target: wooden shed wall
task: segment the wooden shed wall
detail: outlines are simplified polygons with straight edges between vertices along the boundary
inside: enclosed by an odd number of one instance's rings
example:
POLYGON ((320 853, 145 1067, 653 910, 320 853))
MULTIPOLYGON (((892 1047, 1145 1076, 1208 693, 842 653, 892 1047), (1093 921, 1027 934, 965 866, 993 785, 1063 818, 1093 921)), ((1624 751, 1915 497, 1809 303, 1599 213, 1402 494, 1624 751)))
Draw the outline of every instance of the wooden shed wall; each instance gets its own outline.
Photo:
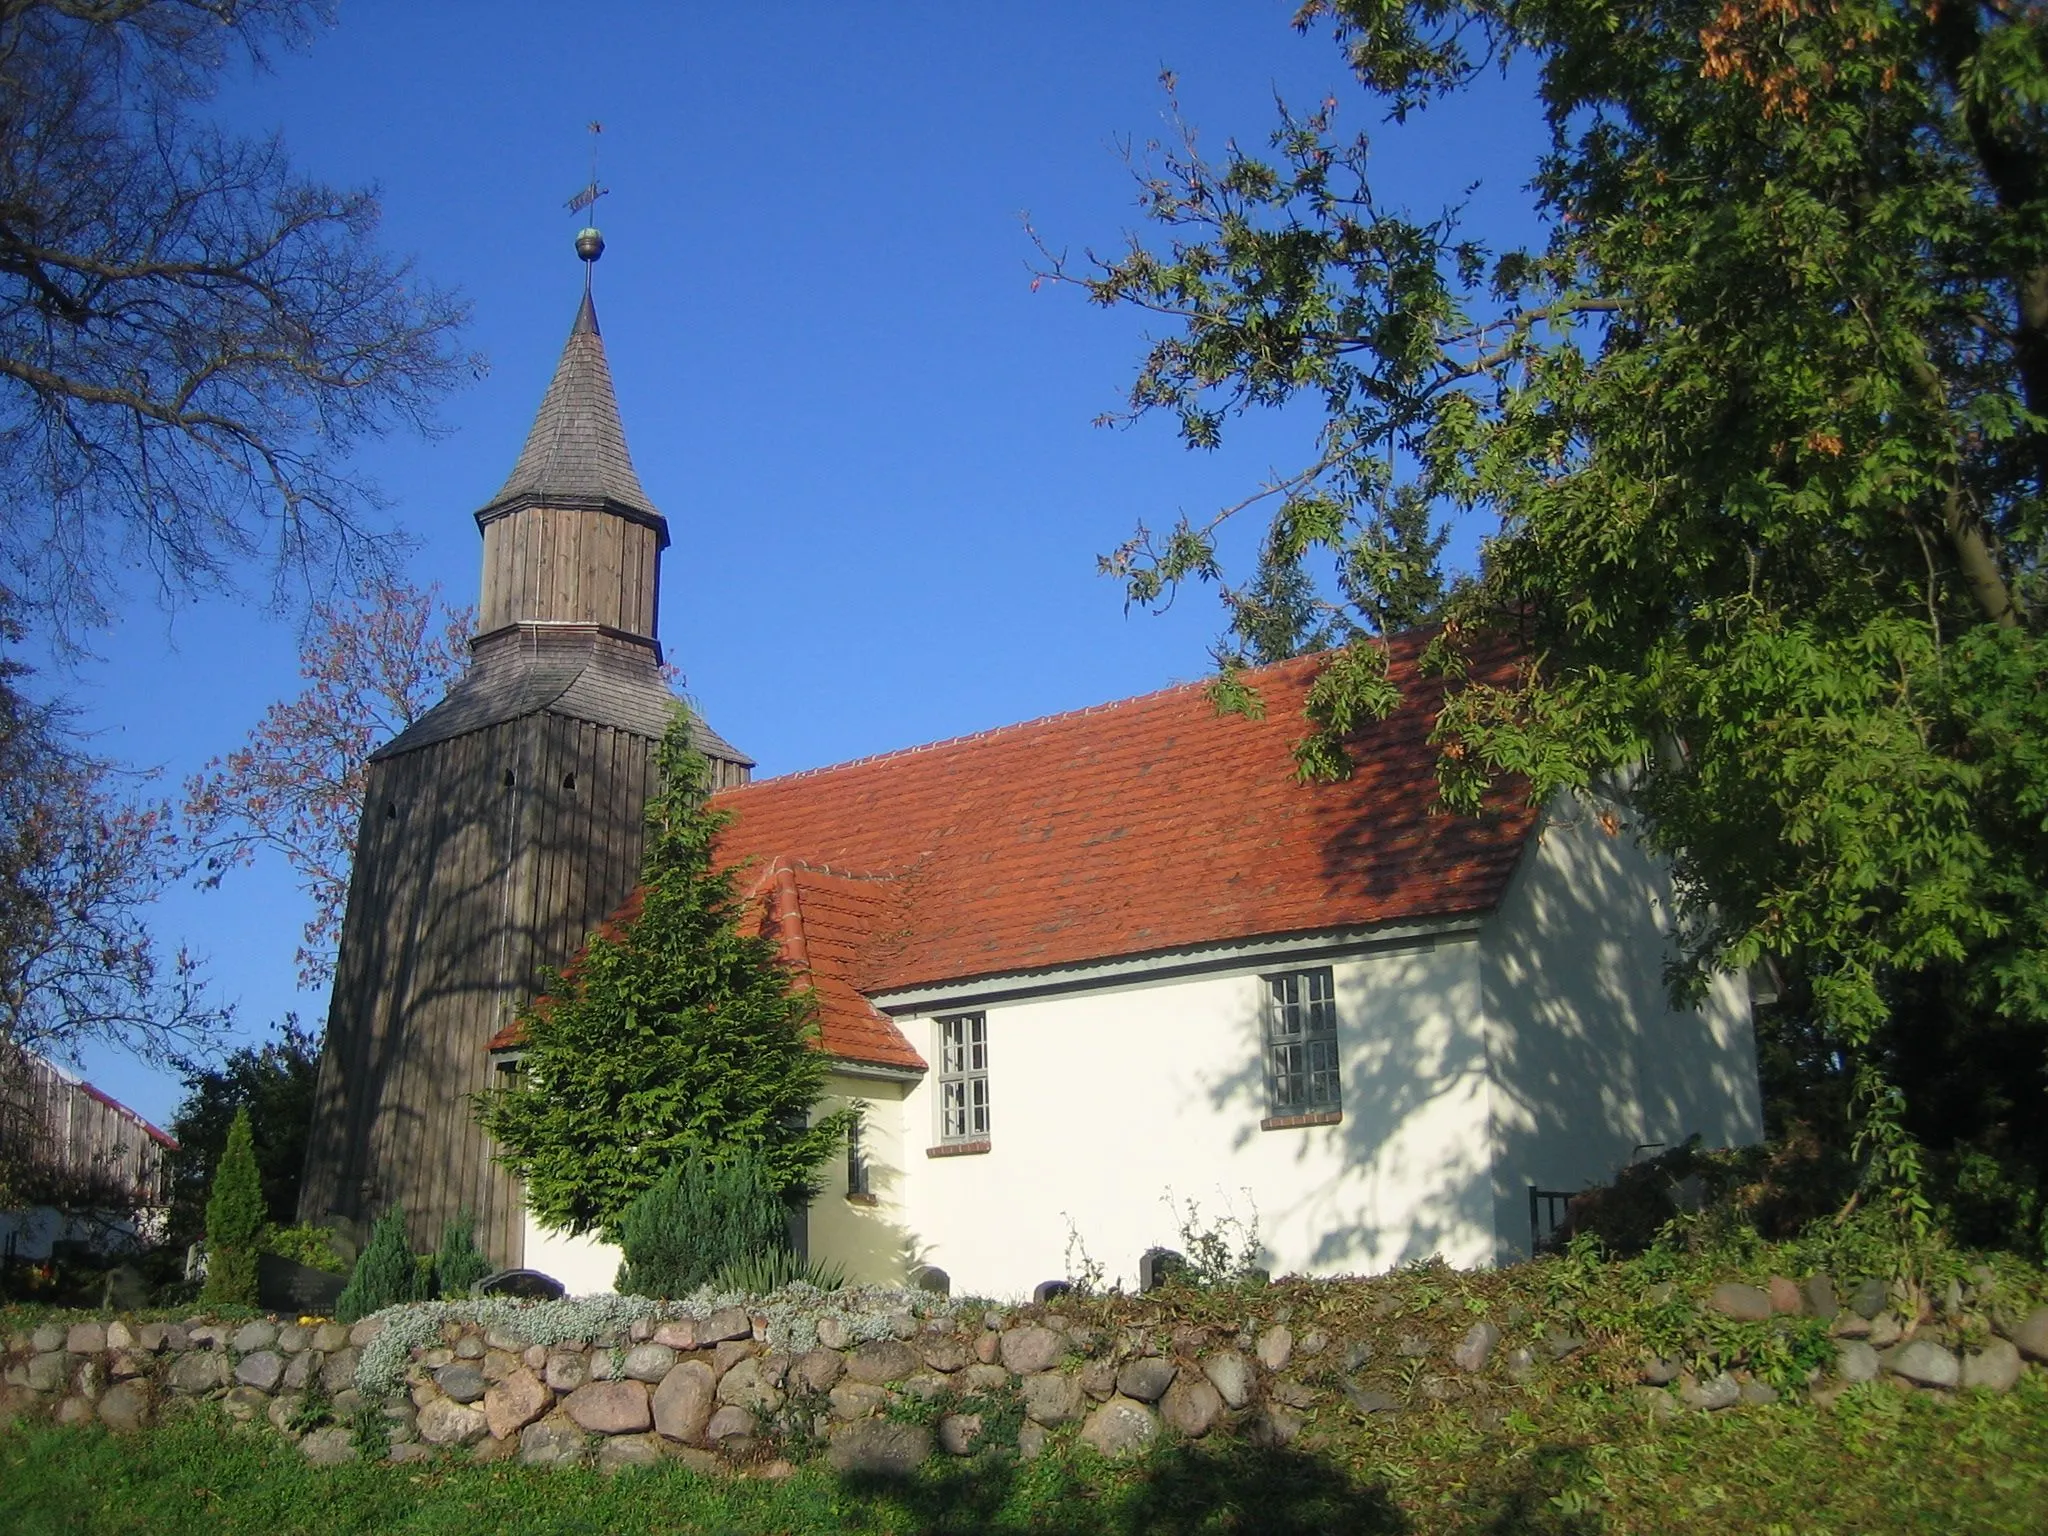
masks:
POLYGON ((136 1114, 30 1053, 0 1044, 0 1154, 18 1169, 38 1170, 115 1194, 136 1208, 156 1208, 167 1204, 164 1146, 136 1114))
POLYGON ((639 873, 644 805, 654 785, 654 743, 638 735, 557 716, 536 714, 373 763, 341 946, 301 1203, 301 1219, 368 1219, 402 1202, 416 1246, 438 1241, 441 1224, 466 1207, 476 1215, 478 1243, 496 1264, 521 1261, 521 1210, 517 1186, 494 1162, 469 1097, 491 1085, 487 1041, 534 994, 542 966, 563 964, 588 931, 625 899, 639 873))

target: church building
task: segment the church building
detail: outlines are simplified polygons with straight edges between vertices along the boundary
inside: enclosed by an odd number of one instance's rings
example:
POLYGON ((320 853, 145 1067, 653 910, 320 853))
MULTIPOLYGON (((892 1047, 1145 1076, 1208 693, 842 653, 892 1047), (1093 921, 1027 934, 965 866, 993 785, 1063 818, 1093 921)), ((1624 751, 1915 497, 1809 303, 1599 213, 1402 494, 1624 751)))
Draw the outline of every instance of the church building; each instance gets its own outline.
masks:
MULTIPOLYGON (((1714 1146, 1757 1140, 1762 1126, 1748 991, 1741 977, 1719 977, 1698 1008, 1674 1009, 1661 979, 1675 913, 1668 870, 1640 846, 1626 802, 1589 796, 1532 809, 1504 791, 1480 818, 1439 813, 1430 732, 1442 686, 1418 673, 1419 636, 1388 645, 1402 706, 1349 741, 1357 772, 1341 783, 1298 783, 1291 754, 1316 657, 1255 672, 1264 718, 1218 715, 1199 683, 869 759, 757 781, 745 756, 699 726, 729 825, 719 844, 757 920, 816 994, 832 1107, 862 1105, 861 1128, 808 1212, 808 1247, 866 1281, 941 1270, 957 1293, 1013 1297, 1093 1265, 1131 1285, 1146 1249, 1183 1247, 1187 1225, 1253 1224, 1272 1272, 1366 1273, 1436 1253, 1461 1266, 1509 1262, 1532 1251, 1557 1197, 1695 1133, 1714 1146)), ((480 1212, 480 1240, 496 1263, 541 1268, 580 1292, 611 1288, 617 1250, 538 1226, 492 1158, 467 1100, 519 1052, 512 1018, 537 981, 631 892, 654 744, 669 713, 653 628, 665 526, 631 468, 588 293, 514 475, 482 512, 485 581, 475 663, 444 702, 375 757, 343 939, 302 1217, 364 1219, 402 1200, 422 1241, 461 1206, 480 1212)))

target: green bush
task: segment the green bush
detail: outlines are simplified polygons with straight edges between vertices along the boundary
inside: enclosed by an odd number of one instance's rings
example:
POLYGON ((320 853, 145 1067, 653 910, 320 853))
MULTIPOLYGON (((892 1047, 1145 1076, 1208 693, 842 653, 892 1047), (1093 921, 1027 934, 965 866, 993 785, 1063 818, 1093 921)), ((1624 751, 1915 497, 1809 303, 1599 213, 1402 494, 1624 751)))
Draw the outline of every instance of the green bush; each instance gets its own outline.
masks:
POLYGON ((421 1260, 410 1250, 403 1207, 394 1207, 377 1220, 370 1239, 336 1305, 336 1320, 350 1324, 393 1304, 426 1299, 425 1282, 431 1278, 430 1268, 423 1273, 421 1260))
POLYGON ((248 1110, 243 1107, 234 1117, 206 1206, 207 1278, 199 1300, 205 1305, 257 1305, 257 1261, 266 1214, 248 1110))
POLYGON ((740 1292, 753 1297, 765 1296, 793 1284, 804 1284, 821 1291, 843 1290, 847 1282, 843 1266, 829 1260, 800 1256, 787 1247, 779 1247, 753 1257, 728 1264, 711 1279, 713 1290, 740 1292))
POLYGON ((466 1210, 444 1225, 440 1246, 434 1258, 435 1281, 440 1295, 453 1298, 467 1296, 476 1283, 492 1272, 492 1266, 474 1242, 474 1214, 466 1210))
POLYGON ((734 1265, 760 1261, 771 1253, 789 1250, 787 1208, 763 1159, 748 1148, 715 1160, 692 1153, 626 1207, 620 1226, 625 1259, 618 1282, 620 1292, 665 1298, 684 1297, 734 1265))
POLYGON ((289 1226, 272 1226, 266 1229, 261 1244, 262 1251, 313 1268, 332 1273, 344 1273, 348 1266, 332 1247, 333 1232, 329 1229, 312 1222, 289 1226))

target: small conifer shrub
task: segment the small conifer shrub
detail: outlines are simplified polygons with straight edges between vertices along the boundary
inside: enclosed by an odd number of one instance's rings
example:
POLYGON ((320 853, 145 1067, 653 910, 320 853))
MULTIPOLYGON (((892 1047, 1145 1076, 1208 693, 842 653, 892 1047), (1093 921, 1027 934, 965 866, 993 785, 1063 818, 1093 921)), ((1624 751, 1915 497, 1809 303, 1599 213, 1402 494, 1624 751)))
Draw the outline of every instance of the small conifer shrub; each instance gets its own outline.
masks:
POLYGON ((620 1222, 624 1259, 617 1287, 622 1293, 662 1298, 680 1298, 736 1266, 753 1265, 789 1248, 788 1211, 764 1159, 749 1149, 738 1149, 717 1160, 695 1153, 686 1157, 631 1203, 620 1222))
POLYGON ((248 1109, 242 1108, 235 1114, 220 1162, 216 1168, 206 1209, 207 1276, 200 1298, 204 1304, 257 1305, 257 1264, 267 1216, 248 1109))
POLYGON ((394 1207, 376 1221, 370 1240, 358 1259, 349 1282, 336 1302, 336 1320, 350 1324, 394 1304, 424 1299, 422 1267, 409 1246, 403 1207, 394 1207))
POLYGON ((434 1258, 435 1280, 440 1296, 452 1298, 466 1297, 475 1284, 491 1272, 492 1266, 476 1245, 474 1238, 475 1220, 472 1212, 465 1210, 454 1219, 444 1224, 440 1246, 434 1258))

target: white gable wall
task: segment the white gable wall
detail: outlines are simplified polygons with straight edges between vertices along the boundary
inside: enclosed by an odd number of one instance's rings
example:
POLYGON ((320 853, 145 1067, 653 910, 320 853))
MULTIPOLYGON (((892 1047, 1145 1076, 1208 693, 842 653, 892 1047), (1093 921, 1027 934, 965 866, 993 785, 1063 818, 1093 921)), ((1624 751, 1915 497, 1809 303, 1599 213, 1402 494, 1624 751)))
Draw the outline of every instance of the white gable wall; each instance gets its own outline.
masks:
MULTIPOLYGON (((1394 948, 1276 962, 987 1004, 992 1142, 987 1154, 927 1157, 938 1141, 936 1068, 904 1097, 901 1219, 920 1258, 948 1271, 955 1294, 1021 1296, 1042 1280, 1070 1277, 1068 1223, 1108 1278, 1135 1287, 1140 1254, 1152 1245, 1185 1249, 1169 1194, 1208 1213, 1257 1214, 1267 1264, 1277 1273, 1365 1273, 1438 1252, 1457 1265, 1490 1262, 1496 1250, 1478 945, 1469 932, 1394 948), (1261 1130, 1268 1108, 1262 1049, 1262 973, 1330 963, 1337 989, 1345 1113, 1337 1125, 1261 1130)), ((898 1023, 930 1062, 940 1062, 936 1018, 975 1007, 966 1000, 898 1023)))
POLYGON ((1568 1192, 1609 1179, 1644 1144, 1677 1145, 1697 1131, 1709 1146, 1750 1144, 1762 1137, 1761 1110, 1748 990, 1741 977, 1718 977, 1699 1011, 1674 1011, 1662 973, 1674 924, 1672 888, 1666 867, 1641 849, 1627 813, 1604 801, 1560 799, 1524 853, 1500 908, 1483 930, 1479 945, 1492 1069, 1496 1256, 1500 1263, 1527 1256, 1530 1241, 1529 1186, 1568 1192))

